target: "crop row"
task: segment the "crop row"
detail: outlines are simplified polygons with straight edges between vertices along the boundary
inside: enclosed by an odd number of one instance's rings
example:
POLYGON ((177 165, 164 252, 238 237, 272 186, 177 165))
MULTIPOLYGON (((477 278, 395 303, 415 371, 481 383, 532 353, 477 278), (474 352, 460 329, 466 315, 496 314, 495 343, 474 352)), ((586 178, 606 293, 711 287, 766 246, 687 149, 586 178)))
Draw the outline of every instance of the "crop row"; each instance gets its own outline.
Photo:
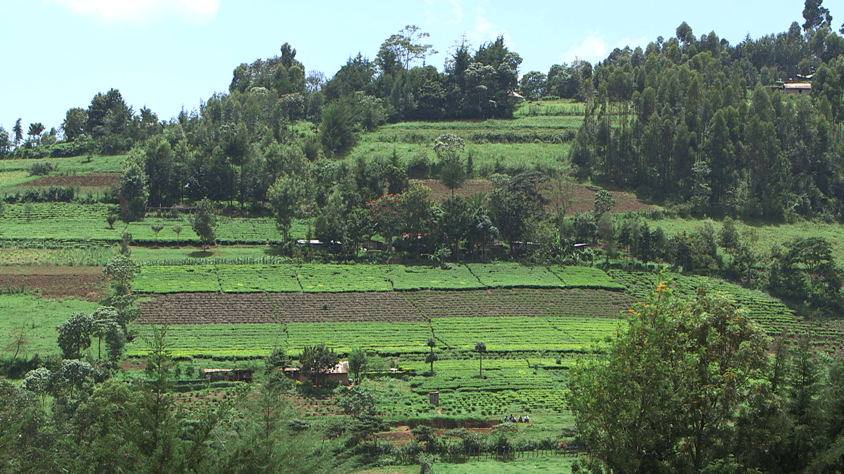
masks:
POLYGON ((133 285, 136 291, 145 293, 212 292, 299 292, 354 292, 434 289, 461 290, 491 288, 584 288, 619 289, 624 288, 599 269, 585 268, 527 266, 513 263, 455 265, 449 271, 434 267, 390 265, 296 265, 292 264, 266 265, 145 265, 133 285))
MULTIPOLYGON (((424 321, 388 322, 301 322, 285 324, 273 323, 238 324, 176 324, 168 326, 168 346, 174 355, 196 357, 262 357, 268 355, 274 347, 283 345, 295 354, 307 345, 324 344, 344 354, 357 346, 384 356, 406 355, 417 361, 429 351, 427 343, 433 332, 439 342, 438 353, 446 350, 451 354, 473 352, 476 341, 485 341, 490 352, 568 352, 589 350, 591 338, 606 337, 617 329, 617 322, 595 324, 588 320, 574 321, 563 331, 555 330, 549 322, 540 318, 524 318, 490 317, 480 318, 432 320, 431 325, 424 321)), ((142 337, 132 343, 129 350, 130 355, 142 355, 148 351, 144 336, 149 333, 151 326, 139 324, 138 329, 142 337)))
POLYGON ((706 288, 726 295, 741 307, 747 310, 752 318, 756 321, 771 335, 780 335, 790 332, 799 333, 803 331, 804 321, 782 302, 767 295, 721 280, 697 276, 687 276, 669 273, 664 276, 651 273, 629 273, 615 270, 611 270, 610 275, 618 281, 624 284, 632 294, 644 300, 655 287, 661 278, 667 277, 675 294, 687 297, 693 296, 699 288, 706 288))

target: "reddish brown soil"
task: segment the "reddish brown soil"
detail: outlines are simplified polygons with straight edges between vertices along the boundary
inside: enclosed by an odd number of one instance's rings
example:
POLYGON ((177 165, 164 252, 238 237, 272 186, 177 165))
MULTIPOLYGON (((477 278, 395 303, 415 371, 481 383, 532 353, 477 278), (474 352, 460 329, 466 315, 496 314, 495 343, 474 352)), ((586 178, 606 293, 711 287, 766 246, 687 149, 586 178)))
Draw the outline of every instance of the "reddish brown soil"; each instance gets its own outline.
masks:
POLYGON ((19 288, 23 285, 26 291, 38 290, 43 297, 54 298, 78 298, 96 302, 107 296, 107 289, 104 281, 101 267, 15 267, 0 267, 0 288, 19 288))
POLYGON ((121 362, 121 366, 123 370, 145 370, 146 366, 146 362, 133 359, 128 359, 121 362))
POLYGON ((168 320, 170 324, 220 324, 292 322, 313 322, 406 321, 424 321, 423 317, 408 304, 401 294, 394 292, 371 292, 367 293, 276 293, 272 294, 254 293, 239 294, 213 293, 182 293, 159 296, 153 300, 139 303, 142 315, 138 322, 142 324, 161 324, 168 320))
POLYGON ((375 434, 375 437, 380 441, 388 441, 399 447, 406 445, 412 440, 414 436, 408 426, 398 426, 394 430, 375 434))
POLYGON ((93 174, 81 175, 55 176, 43 177, 27 183, 16 186, 19 187, 28 188, 35 187, 64 186, 77 186, 83 188, 105 188, 117 185, 120 177, 120 173, 91 173, 93 174))
MULTIPOLYGON (((567 214, 572 215, 577 212, 594 211, 594 199, 599 187, 576 184, 573 187, 572 205, 567 214)), ((612 191, 613 196, 617 203, 612 212, 617 213, 637 212, 653 209, 652 206, 640 200, 630 193, 619 191, 612 191)), ((454 196, 468 197, 476 193, 491 193, 495 188, 489 180, 469 180, 460 188, 455 190, 454 196)), ((411 180, 428 186, 432 190, 430 200, 439 203, 451 197, 451 191, 436 180, 429 179, 425 180, 411 180)))
POLYGON ((614 318, 633 303, 625 293, 583 289, 492 289, 491 290, 345 293, 288 293, 258 294, 180 293, 158 296, 153 299, 139 303, 142 315, 137 322, 144 324, 228 324, 290 322, 387 322, 424 321, 428 318, 471 317, 502 317, 516 314, 526 317, 543 317, 564 315, 614 318))

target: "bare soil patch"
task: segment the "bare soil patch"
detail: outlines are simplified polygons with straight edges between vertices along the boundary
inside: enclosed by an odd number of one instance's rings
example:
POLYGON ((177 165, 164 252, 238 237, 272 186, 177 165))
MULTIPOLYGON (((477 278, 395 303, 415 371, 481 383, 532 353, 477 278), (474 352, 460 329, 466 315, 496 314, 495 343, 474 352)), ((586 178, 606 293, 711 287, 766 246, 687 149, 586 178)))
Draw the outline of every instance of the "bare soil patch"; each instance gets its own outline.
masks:
POLYGON ((215 293, 178 293, 163 295, 138 303, 142 315, 137 322, 141 324, 248 324, 355 322, 403 322, 424 321, 428 318, 473 317, 506 317, 510 316, 535 317, 569 316, 614 318, 632 305, 632 299, 624 293, 599 290, 539 289, 504 289, 460 291, 377 292, 357 293, 255 293, 237 294, 215 293))
MULTIPOLYGON (((573 188, 572 205, 568 212, 570 216, 577 212, 593 211, 595 195, 600 188, 587 185, 575 184, 573 188)), ((612 212, 617 213, 638 212, 654 209, 652 205, 646 203, 630 193, 619 191, 612 191, 613 196, 617 203, 612 212)), ((461 188, 455 189, 454 196, 467 197, 477 193, 490 193, 495 189, 490 180, 467 180, 461 188)), ((431 189, 431 201, 440 203, 451 197, 451 191, 437 180, 431 179, 411 180, 411 182, 424 184, 431 189)))
POLYGON ((27 291, 38 290, 44 298, 76 298, 91 301, 99 301, 107 296, 107 290, 101 267, 16 267, 0 267, 0 288, 23 288, 27 291))
POLYGON ((120 177, 120 173, 92 173, 85 175, 70 175, 42 177, 30 182, 16 186, 18 188, 44 187, 55 186, 66 186, 64 187, 76 186, 82 188, 105 188, 118 185, 120 177))
POLYGON ((372 292, 368 293, 248 293, 244 294, 208 293, 178 293, 159 296, 152 300, 139 303, 142 315, 138 322, 142 324, 162 324, 166 319, 171 324, 238 324, 283 322, 288 323, 301 322, 424 321, 423 317, 397 292, 372 292))

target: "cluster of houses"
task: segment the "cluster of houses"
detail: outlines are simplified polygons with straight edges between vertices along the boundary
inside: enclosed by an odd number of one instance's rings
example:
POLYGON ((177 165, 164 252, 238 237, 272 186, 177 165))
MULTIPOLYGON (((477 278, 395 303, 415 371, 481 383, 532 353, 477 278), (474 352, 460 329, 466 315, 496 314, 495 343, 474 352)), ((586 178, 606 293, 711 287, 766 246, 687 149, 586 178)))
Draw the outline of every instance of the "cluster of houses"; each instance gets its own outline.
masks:
MULTIPOLYGON (((243 381, 249 383, 253 381, 254 370, 240 369, 204 369, 204 374, 207 379, 212 382, 224 381, 229 382, 243 381)), ((333 367, 330 372, 323 376, 325 380, 336 380, 342 385, 349 385, 349 365, 348 361, 342 361, 333 367)), ((301 373, 299 368, 283 368, 283 373, 288 377, 299 382, 304 382, 308 378, 301 373)))

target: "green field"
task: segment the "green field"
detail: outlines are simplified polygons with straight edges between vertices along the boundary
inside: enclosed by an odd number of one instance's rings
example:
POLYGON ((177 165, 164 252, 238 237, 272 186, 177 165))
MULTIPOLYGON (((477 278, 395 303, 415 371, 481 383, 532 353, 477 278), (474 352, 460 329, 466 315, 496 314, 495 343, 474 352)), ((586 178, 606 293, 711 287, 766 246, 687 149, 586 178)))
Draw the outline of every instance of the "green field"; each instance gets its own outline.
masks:
MULTIPOLYGON (((749 236, 758 240, 752 247, 768 254, 773 245, 781 245, 785 242, 798 238, 805 238, 811 236, 824 238, 831 244, 833 257, 838 261, 844 261, 844 226, 836 224, 803 221, 791 224, 765 225, 753 226, 735 220, 736 229, 745 237, 749 236)), ((670 218, 656 220, 644 219, 651 228, 661 227, 668 237, 683 232, 692 233, 702 226, 704 221, 693 219, 670 218)), ((722 222, 716 221, 711 221, 718 233, 722 227, 722 222)))
POLYGON ((113 172, 118 173, 122 171, 122 165, 126 158, 126 155, 115 155, 113 156, 96 156, 92 161, 88 162, 87 157, 83 156, 60 158, 26 159, 20 159, 0 160, 0 172, 15 171, 28 171, 33 164, 40 163, 50 163, 54 165, 55 171, 50 175, 79 175, 97 172, 113 172))
POLYGON ((144 264, 132 288, 141 293, 216 292, 252 292, 256 291, 279 292, 299 291, 312 292, 384 291, 429 289, 452 290, 490 288, 583 288, 624 289, 622 285, 615 282, 604 272, 595 268, 585 269, 550 268, 512 263, 453 265, 449 271, 434 267, 389 265, 272 264, 214 265, 212 260, 208 265, 164 265, 144 264))
MULTIPOLYGON (((58 333, 56 327, 77 312, 84 312, 91 313, 98 307, 97 303, 72 299, 60 300, 52 300, 26 294, 0 295, 0 349, 5 348, 13 341, 13 334, 18 334, 20 330, 24 332, 29 343, 23 347, 23 355, 30 356, 37 354, 42 356, 59 353, 57 342, 58 333)), ((13 355, 6 350, 8 356, 13 355)))

